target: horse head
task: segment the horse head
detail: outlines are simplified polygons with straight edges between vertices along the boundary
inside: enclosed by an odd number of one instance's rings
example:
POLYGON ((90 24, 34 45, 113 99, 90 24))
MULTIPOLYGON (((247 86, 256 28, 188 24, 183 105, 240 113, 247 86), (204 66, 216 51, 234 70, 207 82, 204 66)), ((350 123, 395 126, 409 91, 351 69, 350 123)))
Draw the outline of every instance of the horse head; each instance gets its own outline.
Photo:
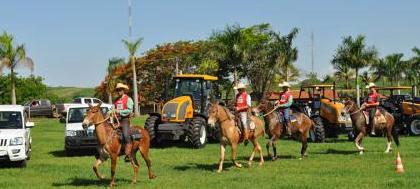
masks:
POLYGON ((98 119, 102 118, 103 120, 103 117, 101 107, 101 103, 100 103, 95 106, 90 105, 92 104, 88 104, 89 106, 88 111, 87 109, 86 115, 82 123, 83 130, 84 129, 85 129, 91 125, 100 121, 102 121, 98 119))
POLYGON ((270 109, 271 105, 269 101, 265 99, 262 99, 256 107, 252 108, 252 113, 255 115, 257 115, 261 113, 262 111, 262 113, 266 113, 270 111, 270 109))

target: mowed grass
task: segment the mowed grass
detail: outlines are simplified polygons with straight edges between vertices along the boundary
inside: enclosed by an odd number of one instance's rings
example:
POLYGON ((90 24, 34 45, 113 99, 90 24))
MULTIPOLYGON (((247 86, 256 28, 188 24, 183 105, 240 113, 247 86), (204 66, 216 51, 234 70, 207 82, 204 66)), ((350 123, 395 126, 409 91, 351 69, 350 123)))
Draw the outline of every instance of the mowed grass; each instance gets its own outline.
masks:
MULTIPOLYGON (((141 161, 141 170, 139 174, 139 182, 135 185, 131 185, 132 170, 130 165, 123 162, 122 158, 118 161, 117 172, 117 188, 242 188, 383 188, 420 188, 420 156, 419 149, 420 137, 401 137, 402 146, 400 150, 405 170, 403 174, 394 173, 396 150, 389 154, 384 154, 385 144, 385 138, 365 138, 364 143, 367 152, 363 155, 358 155, 353 144, 345 141, 343 136, 343 140, 321 144, 309 143, 308 157, 302 160, 298 160, 300 149, 300 142, 282 139, 278 144, 278 150, 280 154, 280 159, 274 162, 267 160, 263 166, 259 167, 256 162, 252 167, 235 168, 230 161, 230 147, 227 151, 227 159, 224 172, 220 174, 215 172, 219 158, 219 144, 209 144, 203 149, 191 149, 187 146, 180 144, 151 150, 151 156, 153 164, 153 170, 158 177, 154 180, 148 180, 145 164, 141 161)), ((91 168, 95 158, 91 155, 82 155, 71 157, 67 157, 64 152, 64 126, 53 119, 36 119, 36 127, 32 129, 33 143, 33 155, 26 168, 0 168, 0 188, 51 188, 55 187, 68 188, 74 188, 78 187, 89 188, 107 187, 109 180, 103 181, 97 180, 91 168)), ((251 145, 245 147, 241 145, 239 149, 239 161, 245 165, 251 151, 251 145)), ((110 160, 100 170, 110 179, 110 160)), ((143 118, 136 123, 144 123, 143 118)), ((142 160, 139 154, 136 155, 142 160)), ((264 147, 264 156, 266 152, 264 147)))

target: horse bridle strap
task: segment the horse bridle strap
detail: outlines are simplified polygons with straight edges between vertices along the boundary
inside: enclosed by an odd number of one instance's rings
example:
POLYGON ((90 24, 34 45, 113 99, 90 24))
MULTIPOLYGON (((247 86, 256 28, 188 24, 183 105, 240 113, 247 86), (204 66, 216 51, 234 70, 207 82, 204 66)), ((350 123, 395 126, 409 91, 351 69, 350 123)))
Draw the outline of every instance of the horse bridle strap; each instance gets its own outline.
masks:
MULTIPOLYGON (((363 108, 359 108, 359 109, 349 114, 352 115, 353 115, 363 110, 363 108)), ((351 106, 352 109, 355 105, 356 104, 352 104, 352 108, 351 106)), ((348 112, 348 109, 347 110, 348 112)))
POLYGON ((111 112, 111 116, 108 115, 104 120, 94 123, 92 124, 97 125, 102 124, 111 118, 111 117, 116 118, 117 124, 116 124, 118 126, 114 126, 116 125, 114 124, 112 122, 111 126, 112 126, 114 130, 118 128, 120 124, 116 113, 115 112, 111 112))
POLYGON ((280 107, 274 107, 273 110, 272 110, 269 112, 263 115, 263 117, 265 117, 270 114, 272 113, 280 107))

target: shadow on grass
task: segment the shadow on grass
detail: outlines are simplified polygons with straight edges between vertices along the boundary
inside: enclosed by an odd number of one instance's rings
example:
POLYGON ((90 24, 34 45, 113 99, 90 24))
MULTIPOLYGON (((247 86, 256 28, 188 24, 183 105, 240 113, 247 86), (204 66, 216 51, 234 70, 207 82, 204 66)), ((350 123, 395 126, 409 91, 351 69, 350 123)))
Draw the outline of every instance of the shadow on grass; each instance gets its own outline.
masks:
POLYGON ((0 169, 5 168, 16 168, 20 169, 18 168, 23 168, 19 162, 15 162, 7 161, 5 162, 1 162, 0 165, 0 169))
POLYGON ((49 154, 54 156, 55 157, 75 157, 90 156, 94 156, 98 153, 97 152, 96 150, 79 150, 69 151, 61 150, 58 150, 54 151, 50 151, 49 154))
MULTIPOLYGON (((104 186, 104 187, 108 186, 111 180, 109 179, 99 180, 95 178, 96 179, 77 178, 73 178, 68 181, 69 182, 65 182, 53 183, 52 186, 55 187, 59 187, 74 186, 78 187, 89 186, 104 186)), ((116 179, 116 183, 118 186, 118 184, 123 182, 126 183, 130 183, 131 181, 132 180, 124 179, 116 179)))
MULTIPOLYGON (((176 166, 172 169, 179 171, 187 171, 193 169, 207 171, 212 172, 216 172, 218 168, 219 164, 218 163, 208 164, 193 163, 189 163, 189 164, 178 166, 176 166)), ((233 167, 235 167, 232 162, 225 162, 223 165, 223 167, 224 171, 229 169, 233 167)))
POLYGON ((161 149, 171 147, 181 148, 186 149, 191 149, 193 148, 189 142, 177 141, 161 141, 156 144, 154 144, 153 143, 152 148, 157 149, 161 149))
POLYGON ((313 152, 311 153, 318 154, 334 154, 347 155, 351 155, 356 154, 359 152, 355 150, 341 150, 331 149, 332 148, 325 150, 327 151, 319 152, 313 152))

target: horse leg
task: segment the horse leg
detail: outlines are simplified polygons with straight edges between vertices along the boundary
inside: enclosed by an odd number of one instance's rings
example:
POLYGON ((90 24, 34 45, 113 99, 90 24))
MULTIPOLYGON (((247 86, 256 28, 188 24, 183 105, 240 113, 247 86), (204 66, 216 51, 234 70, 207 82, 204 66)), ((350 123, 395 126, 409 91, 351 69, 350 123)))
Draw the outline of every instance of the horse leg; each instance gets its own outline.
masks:
POLYGON ((384 153, 388 153, 391 152, 389 151, 393 149, 391 147, 392 141, 392 127, 388 127, 386 128, 387 132, 387 145, 386 149, 384 153))
POLYGON ((271 153, 270 152, 270 146, 272 146, 271 143, 272 142, 270 138, 269 142, 268 140, 266 144, 267 154, 269 158, 272 158, 273 157, 271 153))
POLYGON ((105 178, 106 177, 102 175, 99 173, 99 169, 100 165, 105 161, 103 161, 99 158, 97 158, 94 164, 93 169, 97 177, 101 180, 105 178))
POLYGON ((111 178, 110 187, 116 186, 115 185, 115 175, 116 167, 118 156, 118 154, 112 154, 111 157, 111 178))
POLYGON ((153 179, 156 178, 156 177, 153 172, 151 168, 151 161, 149 155, 149 147, 147 146, 141 146, 140 148, 140 152, 146 164, 148 169, 148 173, 149 179, 153 179))
POLYGON ((264 159, 262 149, 258 141, 256 141, 256 146, 257 144, 256 148, 258 151, 260 155, 260 161, 259 166, 262 166, 264 163, 264 159))
POLYGON ((271 143, 273 150, 274 155, 272 156, 272 160, 274 161, 278 158, 277 153, 276 145, 277 137, 275 136, 273 136, 272 140, 271 138, 271 143))
POLYGON ((225 146, 227 145, 223 144, 220 144, 220 154, 219 167, 217 172, 220 173, 222 172, 223 168, 223 164, 225 157, 225 146))
POLYGON ((239 168, 243 167, 242 166, 241 164, 236 161, 237 153, 237 149, 238 145, 237 143, 233 143, 231 144, 232 148, 232 161, 235 166, 239 168))
POLYGON ((360 144, 359 142, 362 140, 364 135, 366 131, 365 128, 362 128, 355 140, 355 144, 358 150, 359 150, 359 154, 363 154, 364 149, 360 144))
POLYGON ((307 143, 307 135, 303 133, 301 133, 301 139, 302 143, 301 152, 301 158, 299 159, 303 159, 304 157, 305 155, 306 157, 307 143))
POLYGON ((252 165, 253 159, 255 155, 256 150, 257 152, 256 145, 256 141, 257 140, 253 139, 251 141, 253 145, 253 150, 249 159, 248 164, 250 167, 252 165))
POLYGON ((132 159, 131 160, 131 166, 132 164, 134 174, 132 180, 132 184, 135 184, 137 181, 138 172, 139 168, 139 163, 138 163, 136 155, 137 149, 131 152, 131 154, 132 159))

